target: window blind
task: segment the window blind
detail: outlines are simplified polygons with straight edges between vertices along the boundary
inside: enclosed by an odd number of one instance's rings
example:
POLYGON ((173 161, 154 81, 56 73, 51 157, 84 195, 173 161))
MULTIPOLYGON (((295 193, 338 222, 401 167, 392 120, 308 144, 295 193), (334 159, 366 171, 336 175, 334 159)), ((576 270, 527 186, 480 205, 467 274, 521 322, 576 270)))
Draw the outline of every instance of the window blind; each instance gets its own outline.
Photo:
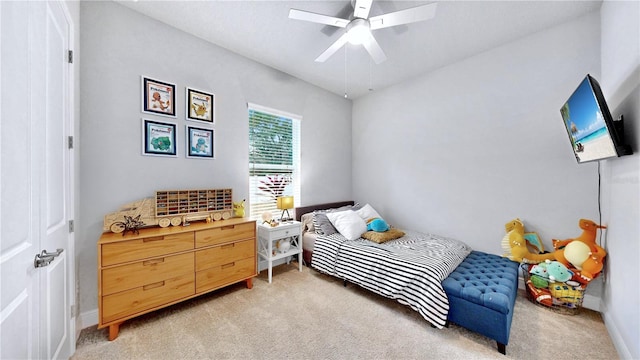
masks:
POLYGON ((284 195, 292 195, 297 207, 300 201, 300 116, 249 103, 248 107, 249 127, 249 147, 250 211, 249 216, 253 219, 260 219, 263 212, 270 212, 275 219, 280 218, 280 211, 276 206, 276 197, 284 195))

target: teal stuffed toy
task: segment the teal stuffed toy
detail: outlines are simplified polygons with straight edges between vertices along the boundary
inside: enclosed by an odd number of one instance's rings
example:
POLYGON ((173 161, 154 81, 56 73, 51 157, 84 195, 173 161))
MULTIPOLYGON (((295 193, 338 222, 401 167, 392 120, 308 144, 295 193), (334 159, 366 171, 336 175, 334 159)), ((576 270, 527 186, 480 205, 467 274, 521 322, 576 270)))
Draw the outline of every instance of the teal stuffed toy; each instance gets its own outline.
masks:
POLYGON ((375 218, 370 220, 367 224, 367 231, 384 232, 388 230, 389 230, 389 225, 383 219, 379 218, 375 218))
POLYGON ((547 260, 547 271, 550 281, 554 282, 566 282, 572 278, 573 274, 566 266, 561 263, 557 261, 551 261, 547 260))
POLYGON ((573 277, 573 273, 569 270, 561 262, 547 260, 544 262, 536 265, 531 268, 530 273, 532 276, 537 276, 544 280, 548 280, 551 282, 565 282, 573 277))

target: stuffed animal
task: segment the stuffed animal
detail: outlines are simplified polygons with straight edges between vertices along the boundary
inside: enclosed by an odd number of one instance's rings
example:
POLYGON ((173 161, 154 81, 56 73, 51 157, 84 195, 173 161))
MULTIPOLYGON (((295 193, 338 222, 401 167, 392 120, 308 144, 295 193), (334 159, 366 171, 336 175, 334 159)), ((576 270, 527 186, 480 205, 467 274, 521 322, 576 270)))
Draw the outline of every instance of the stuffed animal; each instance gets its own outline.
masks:
POLYGON ((573 274, 566 266, 559 262, 555 261, 546 260, 546 268, 549 279, 552 282, 566 282, 572 278, 573 274))
POLYGON ((373 218, 368 220, 367 225, 367 231, 385 232, 385 231, 389 230, 389 226, 386 222, 386 221, 380 218, 373 218))
POLYGON ((553 300, 549 289, 545 288, 536 288, 530 280, 526 284, 527 290, 531 296, 539 303, 549 307, 553 305, 553 300))
POLYGON ((532 265, 529 271, 530 275, 530 280, 533 285, 537 288, 547 288, 549 285, 549 278, 547 270, 547 265, 545 262, 539 263, 541 264, 532 265))
POLYGON ((546 279, 550 278, 549 277, 547 269, 547 266, 546 262, 543 262, 532 266, 529 272, 531 275, 535 275, 542 278, 546 279))
POLYGON ((599 225, 591 220, 585 219, 579 219, 579 227, 584 230, 579 237, 573 239, 559 240, 553 239, 553 245, 556 251, 554 253, 556 260, 568 267, 573 267, 579 271, 582 278, 588 282, 597 276, 603 268, 603 262, 606 252, 603 248, 596 244, 595 238, 596 238, 597 229, 606 229, 606 226, 599 225), (575 244, 580 241, 583 244, 575 244))
POLYGON ((530 280, 533 285, 538 288, 545 288, 549 286, 549 283, 558 282, 565 282, 571 280, 574 274, 564 265, 557 261, 546 260, 546 261, 532 266, 529 272, 531 275, 530 280))
POLYGON ((553 253, 539 254, 534 254, 529 251, 524 235, 525 234, 523 222, 517 218, 505 224, 505 229, 508 233, 503 237, 502 246, 505 251, 504 257, 506 257, 513 261, 525 263, 537 264, 546 260, 554 260, 555 258, 553 253))
POLYGON ((244 217, 245 215, 245 199, 244 199, 240 202, 233 202, 233 206, 234 214, 236 217, 244 217))

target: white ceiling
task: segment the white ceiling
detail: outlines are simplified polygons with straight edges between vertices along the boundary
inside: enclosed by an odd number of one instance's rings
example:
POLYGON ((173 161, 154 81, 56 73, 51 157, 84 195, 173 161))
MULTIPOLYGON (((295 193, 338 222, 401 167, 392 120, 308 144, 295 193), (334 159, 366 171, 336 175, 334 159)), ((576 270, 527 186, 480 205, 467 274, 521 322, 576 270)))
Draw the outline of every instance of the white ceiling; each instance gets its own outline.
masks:
MULTIPOLYGON (((387 61, 376 66, 362 46, 347 44, 347 50, 341 49, 324 63, 313 61, 341 35, 344 29, 331 32, 329 26, 308 22, 288 19, 289 8, 293 8, 337 17, 349 5, 351 1, 269 1, 265 0, 243 1, 138 1, 120 0, 119 3, 141 13, 227 49, 340 95, 347 94, 352 99, 431 71, 525 36, 562 23, 600 8, 601 1, 439 1, 435 18, 427 21, 372 31, 387 56, 387 61)), ((434 2, 430 1, 373 1, 370 17, 434 2)))

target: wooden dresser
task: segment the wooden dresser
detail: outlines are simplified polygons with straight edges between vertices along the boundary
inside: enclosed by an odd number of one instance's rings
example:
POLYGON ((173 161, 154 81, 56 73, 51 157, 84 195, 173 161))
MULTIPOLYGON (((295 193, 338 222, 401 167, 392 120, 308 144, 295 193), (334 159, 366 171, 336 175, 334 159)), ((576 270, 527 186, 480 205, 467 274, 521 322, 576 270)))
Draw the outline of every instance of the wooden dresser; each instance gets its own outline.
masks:
POLYGON ((99 328, 109 327, 109 340, 114 340, 118 335, 120 324, 126 320, 241 281, 245 281, 247 288, 252 288, 252 278, 257 275, 256 244, 256 221, 243 218, 232 219, 210 222, 199 222, 186 226, 141 229, 138 234, 129 234, 103 233, 98 242, 98 276, 99 328))

